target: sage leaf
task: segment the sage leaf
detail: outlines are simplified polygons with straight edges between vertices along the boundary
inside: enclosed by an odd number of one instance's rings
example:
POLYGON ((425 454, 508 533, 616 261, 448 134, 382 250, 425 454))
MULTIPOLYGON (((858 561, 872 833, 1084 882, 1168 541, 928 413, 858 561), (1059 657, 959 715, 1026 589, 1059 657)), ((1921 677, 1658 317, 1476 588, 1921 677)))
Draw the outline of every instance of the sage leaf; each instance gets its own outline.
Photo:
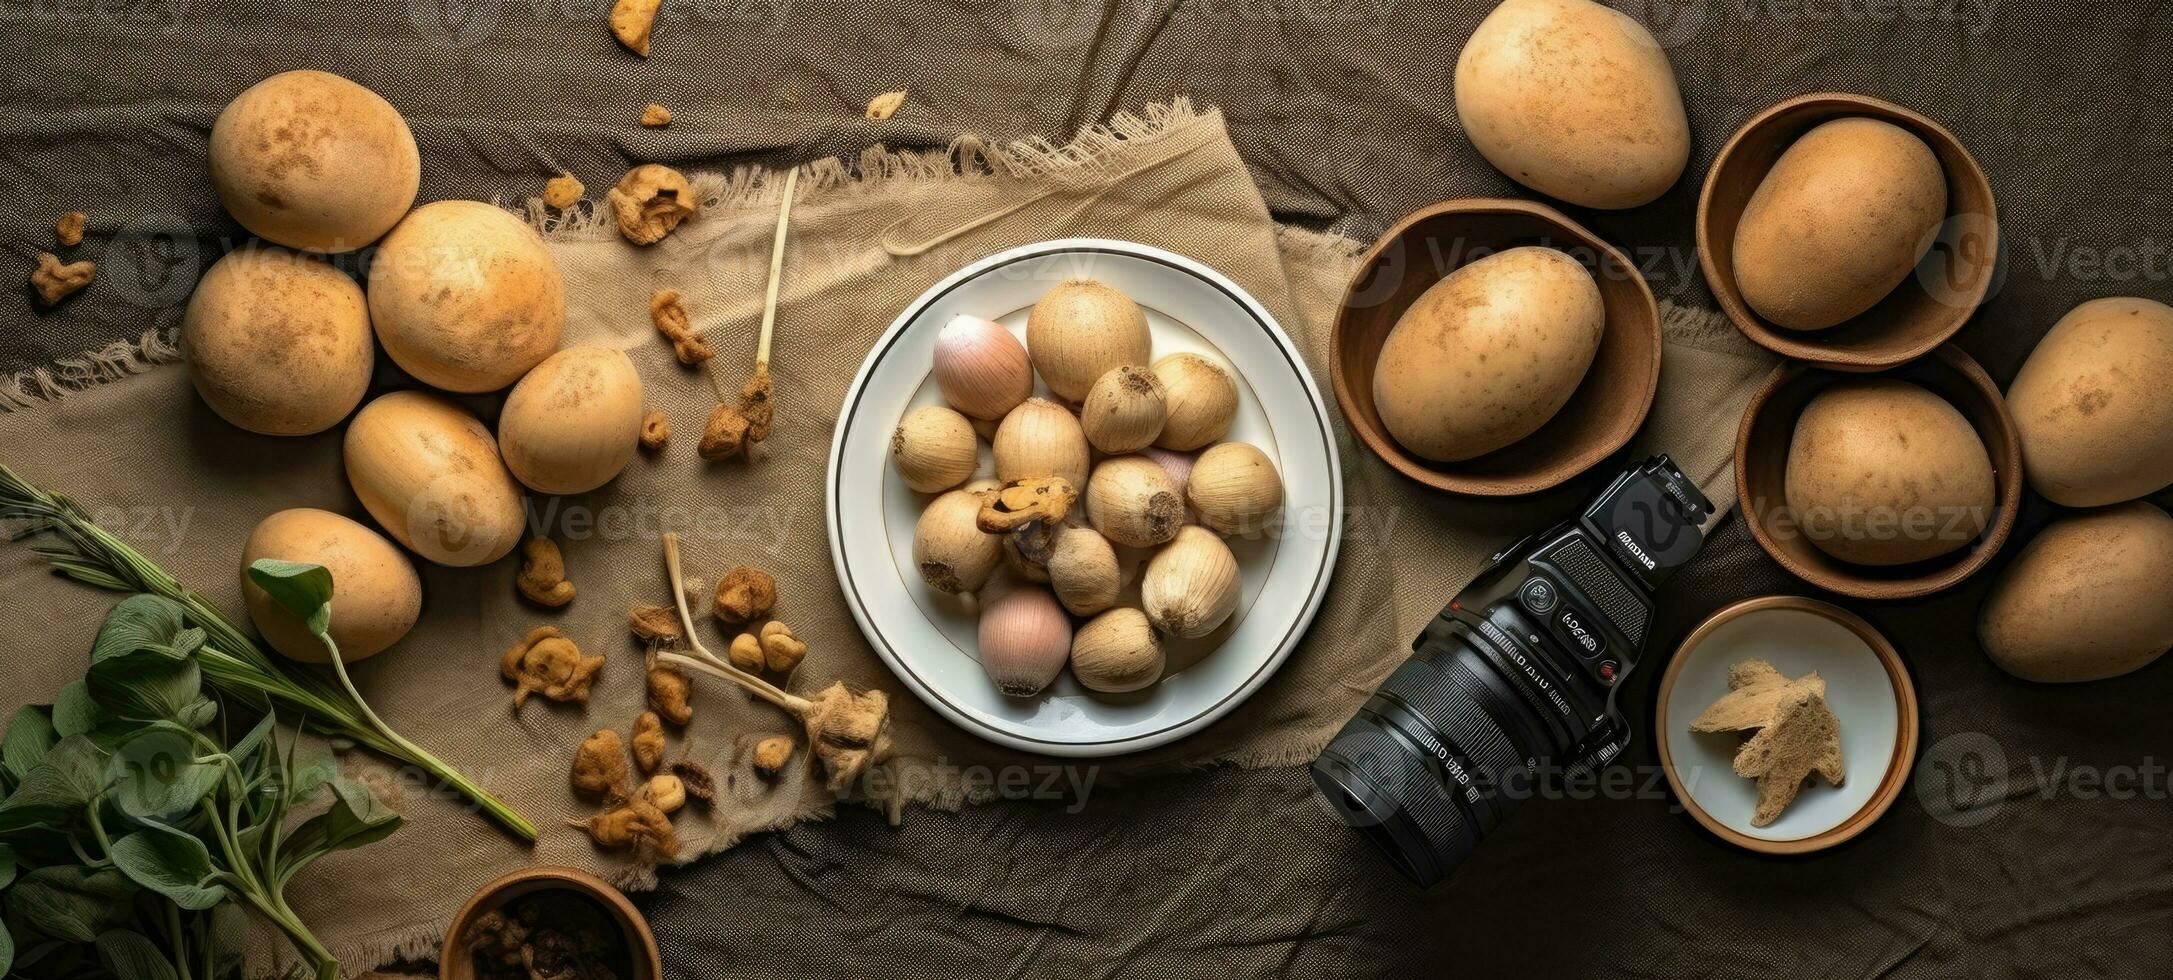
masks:
POLYGON ((7 929, 0 929, 0 977, 6 976, 13 967, 14 951, 12 938, 7 929))
POLYGON ((303 864, 335 851, 358 847, 384 839, 397 830, 403 821, 401 815, 385 807, 364 784, 342 777, 331 780, 333 799, 327 810, 305 821, 288 834, 280 847, 280 865, 287 866, 303 864))
POLYGON ((227 898, 228 892, 217 880, 217 872, 208 849, 201 839, 185 832, 158 824, 145 824, 142 828, 115 841, 110 852, 115 866, 136 884, 164 896, 183 909, 202 910, 211 908, 227 898))
POLYGON ((199 802, 215 790, 226 771, 219 764, 195 762, 195 742, 170 728, 147 728, 120 746, 107 765, 107 779, 111 790, 110 801, 126 815, 142 820, 175 821, 196 808, 199 802))
MULTIPOLYGON (((4 889, 15 878, 16 864, 16 858, 13 845, 5 843, 0 843, 0 889, 4 889)), ((0 969, 0 976, 5 976, 5 969, 0 969)))
POLYGON ((113 929, 99 934, 95 943, 98 959, 117 980, 179 980, 179 975, 165 951, 141 933, 124 929, 113 929))
POLYGON ((0 741, 0 765, 11 778, 19 782, 42 759, 58 739, 47 709, 37 705, 27 705, 18 709, 10 719, 4 739, 0 741))
POLYGON ((56 696, 52 709, 51 718, 56 733, 62 737, 87 735, 100 726, 100 713, 90 696, 84 681, 79 679, 64 685, 56 696))
POLYGON ((322 565, 273 559, 259 559, 251 564, 248 570, 249 579, 290 611, 306 620, 311 632, 323 636, 329 627, 329 606, 334 590, 331 573, 322 565))
POLYGON ((288 788, 287 802, 290 807, 302 804, 315 798, 323 787, 332 782, 337 775, 337 763, 329 749, 322 741, 295 733, 289 736, 287 758, 281 763, 288 788))
POLYGON ((110 868, 96 871, 71 864, 37 869, 26 874, 6 891, 6 906, 11 915, 42 934, 58 939, 87 944, 93 942, 101 931, 133 915, 132 897, 135 890, 126 877, 110 868))
POLYGON ((0 813, 33 807, 78 808, 98 796, 104 788, 105 754, 84 735, 70 735, 59 740, 40 762, 27 773, 18 787, 0 806, 0 813))
POLYGON ((174 660, 186 659, 204 644, 205 635, 201 629, 186 626, 184 609, 180 604, 164 597, 150 594, 137 594, 121 601, 108 613, 93 644, 91 662, 94 666, 104 661, 140 653, 148 653, 174 660))
POLYGON ((114 716, 136 722, 172 720, 194 731, 208 723, 215 706, 203 695, 201 670, 195 658, 173 660, 156 653, 138 652, 93 663, 86 678, 88 692, 100 709, 114 716))

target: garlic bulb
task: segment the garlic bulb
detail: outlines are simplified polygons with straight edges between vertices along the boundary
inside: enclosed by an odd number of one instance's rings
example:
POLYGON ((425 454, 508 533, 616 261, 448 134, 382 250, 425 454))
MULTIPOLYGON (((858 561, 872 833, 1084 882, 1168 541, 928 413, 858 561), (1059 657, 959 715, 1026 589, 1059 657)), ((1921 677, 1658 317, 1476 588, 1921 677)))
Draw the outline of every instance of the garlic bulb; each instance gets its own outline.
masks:
POLYGON ((1035 585, 1018 585, 1008 589, 985 605, 978 626, 980 661, 991 680, 1005 696, 1028 697, 1040 692, 1065 668, 1072 640, 1071 622, 1049 590, 1035 585))
POLYGON ((891 454, 898 473, 910 489, 924 493, 937 492, 954 487, 971 477, 978 464, 978 442, 970 422, 961 414, 947 407, 929 405, 913 409, 899 423, 891 438, 891 454))
POLYGON ((1201 637, 1216 630, 1234 612, 1239 592, 1239 573, 1235 557, 1219 536, 1204 527, 1193 525, 1182 528, 1175 540, 1152 557, 1142 577, 1141 596, 1146 614, 1156 627, 1178 638, 1201 637))
POLYGON ((1076 615, 1091 615, 1110 608, 1117 602, 1121 589, 1121 569, 1111 544, 1098 532, 1086 527, 1065 527, 1058 532, 1046 566, 1048 579, 1057 597, 1067 610, 1076 615))
POLYGON ((1148 447, 1161 432, 1166 416, 1163 386, 1150 369, 1135 365, 1120 365, 1103 375, 1090 389, 1081 413, 1082 428, 1090 443, 1104 453, 1115 454, 1132 452, 1148 447))
POLYGON ((1162 358, 1153 365, 1153 371, 1164 385, 1167 418, 1155 445, 1171 450, 1194 450, 1216 441, 1226 435, 1234 419, 1237 407, 1237 388, 1230 375, 1215 363, 1197 354, 1181 353, 1162 358))
POLYGON ((1141 450, 1140 454, 1154 460, 1161 465, 1180 494, 1186 493, 1197 456, 1195 453, 1175 451, 1151 446, 1141 450))
POLYGON ((1002 557, 999 536, 980 531, 976 524, 981 502, 975 495, 959 490, 943 493, 929 504, 916 525, 913 554, 915 564, 925 582, 936 591, 952 594, 971 594, 980 589, 988 580, 1002 557))
POLYGON ((1137 304, 1118 290, 1092 279, 1075 279, 1060 284, 1038 301, 1029 313, 1026 344, 1034 367, 1053 393, 1074 404, 1085 399, 1094 383, 1110 370, 1122 364, 1147 365, 1152 342, 1147 321, 1137 304))
POLYGON ((1031 396, 1034 377, 1025 346, 1007 329, 993 321, 968 315, 954 317, 939 333, 935 346, 932 373, 947 403, 965 415, 980 419, 997 420, 1031 396))
POLYGON ((1119 693, 1144 689, 1159 680, 1165 667, 1165 657, 1158 638, 1144 613, 1129 607, 1108 610, 1081 626, 1074 636, 1071 651, 1071 670, 1081 685, 1093 691, 1119 693))
POLYGON ((1006 483, 1041 477, 1061 477, 1076 486, 1086 486, 1090 455, 1086 438, 1077 420, 1070 411, 1052 401, 1038 397, 1028 399, 1006 415, 992 440, 997 479, 1006 483))
POLYGON ((1185 523, 1186 513, 1182 497, 1159 464, 1141 455, 1110 457, 1096 467, 1088 485, 1087 500, 1088 514, 1094 529, 1116 544, 1140 548, 1151 547, 1172 540, 1185 523))
POLYGON ((1201 522, 1227 535, 1250 535, 1265 529, 1282 504, 1283 488, 1275 466, 1261 450, 1251 444, 1234 442, 1215 445, 1197 457, 1186 492, 1201 522))

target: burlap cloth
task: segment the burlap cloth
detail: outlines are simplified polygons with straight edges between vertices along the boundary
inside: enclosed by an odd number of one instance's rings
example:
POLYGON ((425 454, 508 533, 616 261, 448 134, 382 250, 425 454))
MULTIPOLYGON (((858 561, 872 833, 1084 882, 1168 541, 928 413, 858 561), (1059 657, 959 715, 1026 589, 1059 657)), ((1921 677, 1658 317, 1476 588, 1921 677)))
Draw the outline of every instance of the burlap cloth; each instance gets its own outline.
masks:
MULTIPOLYGON (((425 617, 404 643, 355 669, 358 684, 391 724, 492 788, 546 829, 534 849, 523 848, 433 785, 357 753, 345 763, 377 784, 412 821, 392 843, 321 862, 293 889, 297 908, 351 968, 432 953, 449 912, 483 881, 532 862, 587 866, 632 887, 651 883, 651 869, 599 852, 564 822, 590 812, 565 787, 570 749, 596 726, 625 727, 643 704, 638 654, 622 626, 627 606, 663 598, 659 533, 681 533, 692 573, 711 579, 742 561, 775 572, 779 611, 812 649, 793 682, 808 691, 836 679, 892 692, 897 755, 886 776, 854 793, 951 807, 999 795, 1012 778, 1103 788, 1150 773, 1206 764, 1287 765, 1307 761, 1400 658, 1402 643, 1505 535, 1550 521, 1557 505, 1450 499, 1401 480, 1339 433, 1350 497, 1345 546, 1327 602, 1304 645, 1264 690, 1205 732, 1149 752, 1073 767, 990 745, 949 725, 900 688, 858 634, 834 583, 820 488, 837 408, 872 340, 915 295, 962 264, 1013 245, 1072 235, 1126 238, 1197 257, 1259 297, 1299 343, 1324 391, 1328 323, 1360 246, 1344 238, 1278 228, 1225 134, 1220 115, 1179 102, 1120 117, 1060 148, 1035 141, 999 147, 969 137, 941 155, 869 154, 809 166, 793 214, 774 356, 779 418, 764 461, 703 465, 691 450, 712 398, 703 379, 678 365, 647 321, 651 291, 677 287, 727 364, 747 357, 760 307, 779 177, 759 170, 697 177, 705 211, 659 247, 637 251, 591 211, 556 219, 529 205, 561 265, 569 299, 568 341, 625 347, 678 432, 665 454, 639 460, 611 486, 585 496, 531 500, 531 523, 560 540, 581 594, 566 611, 543 614, 514 597, 514 557, 474 571, 424 566, 425 617), (612 660, 588 710, 537 703, 515 716, 495 668, 498 652, 537 622, 552 622, 612 660), (1021 201, 1031 202, 996 221, 976 220, 1021 201)), ((75 495, 174 573, 233 608, 240 543, 256 520, 281 507, 318 506, 360 515, 341 474, 338 432, 296 440, 253 437, 222 422, 197 399, 161 337, 139 351, 111 350, 75 371, 32 372, 1 393, 0 440, 7 460, 34 481, 75 495)), ((1667 450, 1725 507, 1732 419, 1770 362, 1708 313, 1669 307, 1661 395, 1633 453, 1667 450)), ((698 685, 696 720, 674 745, 727 777, 721 804, 680 817, 688 858, 728 847, 750 833, 827 815, 837 803, 800 763, 774 788, 751 775, 741 736, 795 729, 775 710, 706 680, 698 685)), ((53 579, 20 547, 0 556, 0 586, 48 655, 10 665, 15 690, 40 698, 77 674, 107 596, 53 579)), ((383 362, 378 387, 410 384, 383 362)), ((468 400, 489 419, 495 398, 468 400)))

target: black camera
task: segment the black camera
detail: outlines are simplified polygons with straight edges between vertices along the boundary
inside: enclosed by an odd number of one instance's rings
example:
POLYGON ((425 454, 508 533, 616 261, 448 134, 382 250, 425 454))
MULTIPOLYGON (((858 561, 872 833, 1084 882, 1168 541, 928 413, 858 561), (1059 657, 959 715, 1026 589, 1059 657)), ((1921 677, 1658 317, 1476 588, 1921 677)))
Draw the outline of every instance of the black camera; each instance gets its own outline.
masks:
POLYGON ((1667 456, 1655 456, 1618 477, 1576 517, 1504 549, 1415 639, 1413 656, 1388 678, 1311 766, 1315 781, 1344 821, 1366 833, 1414 881, 1427 886, 1450 873, 1542 780, 1597 769, 1613 761, 1627 745, 1632 731, 1615 707, 1615 694, 1641 655, 1653 617, 1652 594, 1699 550, 1712 505, 1667 456))

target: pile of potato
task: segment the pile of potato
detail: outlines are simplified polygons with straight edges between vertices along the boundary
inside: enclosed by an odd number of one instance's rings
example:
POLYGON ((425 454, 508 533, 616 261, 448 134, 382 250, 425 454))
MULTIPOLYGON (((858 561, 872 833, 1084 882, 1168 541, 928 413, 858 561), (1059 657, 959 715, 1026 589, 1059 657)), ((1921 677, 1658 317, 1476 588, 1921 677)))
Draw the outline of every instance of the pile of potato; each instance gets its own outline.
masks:
MULTIPOLYGON (((498 561, 519 542, 525 518, 523 488, 554 495, 586 492, 612 480, 635 454, 643 411, 642 381, 622 350, 582 346, 559 350, 566 315, 562 277, 539 235, 519 218, 483 202, 442 201, 411 208, 419 188, 420 158, 414 137, 397 110, 377 94, 344 78, 316 70, 272 75, 241 94, 219 114, 210 138, 210 172, 219 199, 238 222, 260 238, 222 257, 205 275, 186 309, 181 337, 192 380, 209 407, 240 428, 267 435, 300 436, 326 431, 354 414, 343 441, 346 472, 357 497, 387 535, 427 561, 470 567, 498 561), (426 386, 464 395, 507 389, 495 434, 470 410, 440 394, 415 389, 384 393, 355 413, 370 388, 379 345, 398 367, 426 386), (328 257, 373 245, 366 289, 328 257)), ((373 655, 402 637, 420 614, 420 583, 406 555, 368 527, 328 512, 303 509, 273 514, 249 538, 242 564, 266 557, 319 563, 331 569, 340 595, 334 631, 347 660, 373 655)), ((269 642, 291 657, 321 660, 319 644, 243 575, 243 588, 253 617, 269 642)))
POLYGON ((1077 279, 1053 287, 1030 311, 1024 345, 1004 326, 965 315, 945 325, 934 352, 933 375, 947 403, 914 408, 899 422, 890 447, 899 478, 914 491, 932 495, 916 525, 913 562, 930 589, 963 597, 988 592, 979 606, 979 658, 994 684, 1009 697, 1036 696, 1068 666, 1083 687, 1108 694, 1140 690, 1158 682, 1167 664, 1161 637, 1196 638, 1216 633, 1235 611, 1240 585, 1238 562, 1222 536, 1264 534, 1280 515, 1284 489, 1274 465, 1259 447, 1224 441, 1238 410, 1238 386, 1227 371, 1205 356, 1179 352, 1154 361, 1148 321, 1134 300, 1100 281, 1077 279), (977 480, 983 432, 990 434, 995 477, 977 480), (1126 570, 1142 561, 1132 601, 1126 570), (1037 374, 1054 398, 1034 396, 1037 374))

